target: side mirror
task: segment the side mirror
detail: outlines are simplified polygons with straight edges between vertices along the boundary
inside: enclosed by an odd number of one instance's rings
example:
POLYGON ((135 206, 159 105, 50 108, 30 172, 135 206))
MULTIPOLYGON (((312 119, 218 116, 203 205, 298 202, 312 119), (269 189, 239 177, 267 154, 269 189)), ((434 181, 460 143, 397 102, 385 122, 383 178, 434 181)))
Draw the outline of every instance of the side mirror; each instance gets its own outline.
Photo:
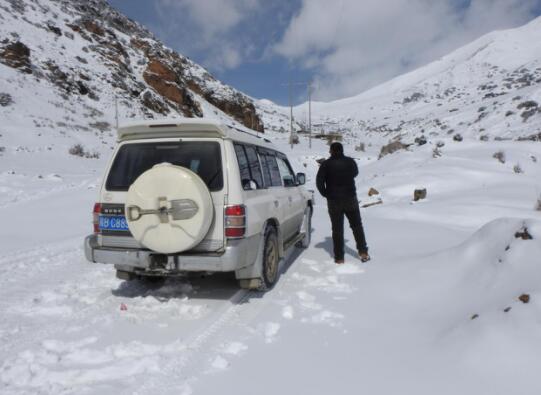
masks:
POLYGON ((306 177, 305 173, 297 173, 296 177, 298 186, 299 185, 304 185, 306 182, 306 177))

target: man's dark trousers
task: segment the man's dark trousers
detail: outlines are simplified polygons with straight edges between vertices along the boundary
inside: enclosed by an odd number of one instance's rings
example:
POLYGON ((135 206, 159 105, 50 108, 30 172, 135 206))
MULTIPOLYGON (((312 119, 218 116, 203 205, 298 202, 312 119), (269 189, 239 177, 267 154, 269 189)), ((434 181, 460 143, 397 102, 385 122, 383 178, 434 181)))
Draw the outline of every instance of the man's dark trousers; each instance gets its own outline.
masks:
POLYGON ((367 253, 367 248, 366 241, 361 219, 358 200, 355 196, 350 198, 334 199, 327 199, 329 213, 332 225, 332 235, 335 260, 344 260, 344 215, 347 217, 355 239, 358 252, 363 253, 367 253))

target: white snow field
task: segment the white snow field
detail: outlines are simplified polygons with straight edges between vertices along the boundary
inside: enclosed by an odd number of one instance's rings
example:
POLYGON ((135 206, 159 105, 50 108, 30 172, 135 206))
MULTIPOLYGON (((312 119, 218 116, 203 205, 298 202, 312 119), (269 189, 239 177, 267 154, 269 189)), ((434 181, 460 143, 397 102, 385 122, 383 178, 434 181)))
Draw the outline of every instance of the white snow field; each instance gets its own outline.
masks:
MULTIPOLYGON (((376 159, 376 147, 359 154, 346 142, 346 152, 357 159, 361 172, 357 185, 362 204, 374 200, 365 195, 371 186, 379 190, 383 204, 361 210, 373 260, 364 265, 357 259, 351 234, 347 232, 346 265, 334 265, 331 254, 330 226, 324 199, 317 197, 312 245, 306 250, 292 250, 284 261, 278 285, 268 293, 239 291, 233 277, 221 275, 189 277, 154 286, 141 282, 124 282, 115 278, 113 267, 85 262, 81 241, 90 230, 91 207, 104 161, 78 160, 97 167, 82 169, 74 164, 57 179, 45 177, 39 190, 16 187, 32 163, 19 162, 17 174, 2 173, 2 186, 16 192, 17 200, 4 200, 0 213, 3 220, 0 263, 4 273, 0 278, 0 392, 8 394, 192 394, 359 393, 382 394, 538 394, 541 388, 538 376, 541 318, 541 212, 535 210, 541 169, 541 145, 529 142, 456 142, 448 139, 438 159, 426 145, 376 159), (426 186, 428 199, 412 203, 413 189, 426 186), (504 165, 492 157, 493 152, 503 150, 508 160, 504 165), (534 239, 516 238, 525 228, 534 239), (520 161, 523 173, 515 173, 512 166, 520 161), (531 296, 528 304, 517 299, 524 294, 531 296)), ((317 165, 314 159, 325 156, 328 146, 318 139, 310 152, 305 138, 291 151, 283 135, 271 135, 276 144, 290 156, 297 170, 306 170, 312 189, 317 165)))
MULTIPOLYGON (((347 229, 346 265, 337 266, 332 259, 330 227, 325 200, 316 193, 312 245, 306 250, 293 249, 282 263, 281 278, 274 289, 264 294, 239 290, 232 275, 193 275, 159 284, 118 281, 112 266, 87 263, 82 251, 83 238, 92 231, 91 211, 114 140, 114 96, 120 94, 119 113, 121 120, 146 114, 112 83, 111 66, 97 50, 95 36, 85 38, 68 26, 89 10, 106 4, 100 1, 0 0, 0 42, 20 40, 30 47, 34 75, 0 64, 0 369, 0 394, 231 394, 510 395, 537 395, 541 393, 541 202, 541 43, 541 17, 520 28, 488 35, 438 61, 352 98, 313 105, 315 131, 341 131, 347 154, 357 159, 360 171, 357 183, 361 204, 382 203, 361 210, 373 261, 363 264, 357 258, 351 234, 347 229), (66 93, 37 72, 50 60, 71 75, 84 75, 98 99, 66 93), (382 145, 398 138, 412 146, 378 159, 382 145), (67 151, 78 142, 99 160, 71 155, 67 151), (418 188, 427 188, 427 198, 413 203, 413 191, 418 188), (380 195, 367 197, 368 188, 376 188, 380 195), (412 144, 421 135, 428 141, 423 145, 412 144), (363 142, 367 152, 354 150, 363 142), (98 123, 110 125, 99 131, 98 123)), ((255 102, 270 139, 289 156, 296 170, 308 173, 308 189, 315 189, 316 160, 328 155, 325 141, 314 139, 310 150, 305 134, 291 150, 287 134, 276 131, 288 128, 287 110, 265 99, 255 102)), ((133 85, 143 84, 148 59, 128 44, 133 38, 107 25, 127 51, 133 85)), ((235 99, 237 92, 213 79, 194 63, 186 60, 187 74, 199 76, 220 96, 235 99)), ((205 116, 231 123, 229 116, 193 93, 205 116)), ((296 128, 302 127, 305 105, 295 108, 296 128)), ((161 47, 146 33, 143 40, 161 47)))

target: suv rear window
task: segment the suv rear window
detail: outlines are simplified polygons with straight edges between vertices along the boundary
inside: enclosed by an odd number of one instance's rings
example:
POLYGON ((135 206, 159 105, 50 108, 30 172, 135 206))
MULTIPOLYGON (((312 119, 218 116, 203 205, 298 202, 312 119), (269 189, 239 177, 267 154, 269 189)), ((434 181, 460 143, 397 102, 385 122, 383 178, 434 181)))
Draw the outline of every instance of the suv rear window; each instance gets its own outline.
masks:
POLYGON ((206 184, 210 191, 220 191, 223 187, 223 176, 220 145, 216 142, 201 142, 196 142, 135 143, 122 145, 115 158, 106 183, 106 189, 112 191, 127 191, 132 183, 143 173, 157 164, 165 162, 190 169, 201 177, 206 184))

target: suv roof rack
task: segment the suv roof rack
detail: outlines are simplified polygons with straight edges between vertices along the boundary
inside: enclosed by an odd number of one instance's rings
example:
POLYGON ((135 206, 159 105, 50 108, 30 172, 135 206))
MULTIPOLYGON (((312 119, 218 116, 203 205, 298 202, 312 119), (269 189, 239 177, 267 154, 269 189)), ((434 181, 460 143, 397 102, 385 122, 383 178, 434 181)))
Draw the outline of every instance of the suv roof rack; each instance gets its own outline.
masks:
POLYGON ((216 120, 201 118, 179 118, 177 119, 147 120, 134 121, 120 125, 117 132, 119 141, 133 140, 138 139, 163 138, 190 137, 218 137, 222 138, 227 137, 234 138, 234 133, 241 133, 252 138, 258 139, 270 144, 273 144, 269 139, 262 137, 243 128, 229 123, 223 124, 216 120))
MULTIPOLYGON (((249 132, 249 131, 241 129, 236 126, 229 124, 227 124, 225 125, 239 132, 244 133, 256 138, 261 139, 262 137, 257 134, 254 134, 249 132)), ((270 142, 269 140, 265 139, 263 140, 270 142)), ((255 132, 257 133, 257 131, 255 132)))

